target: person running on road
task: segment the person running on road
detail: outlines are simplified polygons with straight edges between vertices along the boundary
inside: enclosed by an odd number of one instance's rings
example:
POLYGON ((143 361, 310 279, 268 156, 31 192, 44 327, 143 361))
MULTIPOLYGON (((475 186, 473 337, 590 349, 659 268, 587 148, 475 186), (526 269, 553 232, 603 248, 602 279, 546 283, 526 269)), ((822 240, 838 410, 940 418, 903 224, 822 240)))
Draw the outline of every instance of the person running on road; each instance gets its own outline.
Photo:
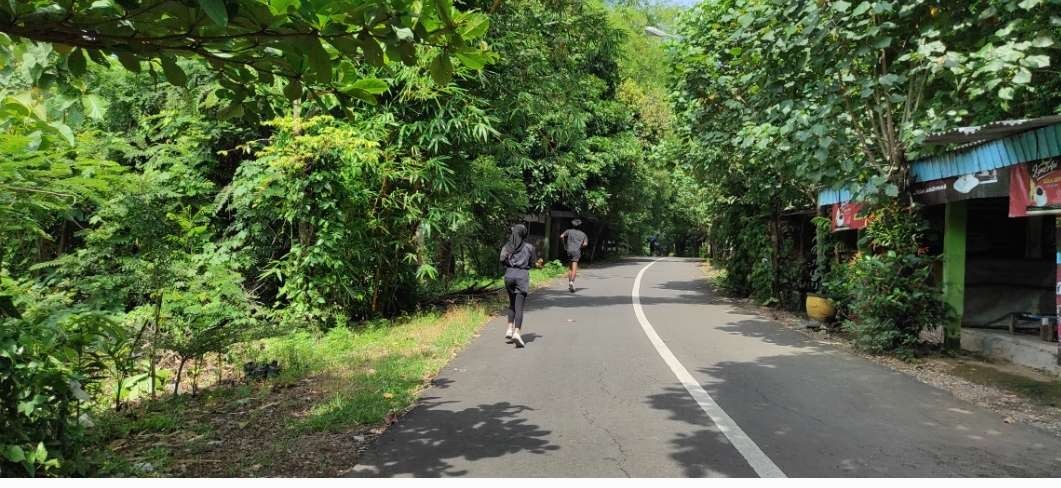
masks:
POLYGON ((520 348, 524 347, 525 343, 520 334, 523 320, 524 306, 530 284, 530 270, 537 260, 536 251, 533 245, 525 241, 528 233, 527 227, 522 224, 512 225, 509 239, 501 249, 500 262, 505 266, 504 283, 509 298, 508 319, 508 326, 505 338, 520 348))
POLYGON ((566 230, 561 234, 561 238, 565 243, 565 248, 570 262, 570 266, 568 274, 569 282, 569 291, 574 294, 575 290, 574 283, 577 275, 578 263, 580 259, 582 249, 588 245, 588 237, 584 232, 580 230, 581 220, 576 218, 571 223, 573 227, 566 230))
POLYGON ((650 256, 656 256, 658 247, 658 241, 657 237, 654 233, 649 239, 650 249, 650 256))

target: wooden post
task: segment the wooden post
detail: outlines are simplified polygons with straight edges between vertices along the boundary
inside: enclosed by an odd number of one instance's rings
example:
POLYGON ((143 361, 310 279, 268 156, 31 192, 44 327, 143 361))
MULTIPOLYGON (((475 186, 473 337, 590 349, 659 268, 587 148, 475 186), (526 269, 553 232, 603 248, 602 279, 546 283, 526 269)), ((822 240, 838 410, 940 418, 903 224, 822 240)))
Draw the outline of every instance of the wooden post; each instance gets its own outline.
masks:
POLYGON ((944 326, 944 346, 948 349, 955 349, 960 348, 961 330, 964 308, 964 296, 965 286, 967 205, 965 201, 947 202, 945 210, 944 249, 943 272, 943 292, 944 300, 951 308, 955 314, 944 326))

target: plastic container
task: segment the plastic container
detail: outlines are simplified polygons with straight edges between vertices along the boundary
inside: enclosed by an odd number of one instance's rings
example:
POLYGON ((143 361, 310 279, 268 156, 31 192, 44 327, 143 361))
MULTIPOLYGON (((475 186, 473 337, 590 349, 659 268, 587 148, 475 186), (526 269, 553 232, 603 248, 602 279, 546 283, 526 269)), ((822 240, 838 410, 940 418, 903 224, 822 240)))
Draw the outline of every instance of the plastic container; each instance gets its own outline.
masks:
POLYGON ((812 319, 824 322, 834 317, 836 312, 832 301, 827 298, 811 293, 807 293, 805 305, 808 317, 812 319))

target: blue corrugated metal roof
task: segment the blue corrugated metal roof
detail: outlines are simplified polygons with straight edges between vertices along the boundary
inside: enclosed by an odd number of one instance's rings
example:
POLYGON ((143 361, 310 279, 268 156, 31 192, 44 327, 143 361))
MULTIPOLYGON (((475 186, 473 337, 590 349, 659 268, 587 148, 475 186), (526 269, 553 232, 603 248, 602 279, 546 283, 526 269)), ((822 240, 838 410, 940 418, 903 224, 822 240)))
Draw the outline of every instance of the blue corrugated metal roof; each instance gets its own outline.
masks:
POLYGON ((833 205, 833 204, 844 203, 851 200, 852 195, 851 191, 846 188, 842 188, 838 189, 831 189, 820 191, 818 199, 818 206, 833 205))
MULTIPOLYGON (((971 147, 912 162, 912 172, 915 182, 930 181, 983 171, 998 169, 1030 161, 1061 156, 1061 123, 1044 127, 995 140, 971 147)), ((845 188, 824 190, 819 193, 818 206, 848 202, 852 197, 852 193, 845 188)))
POLYGON ((999 139, 966 149, 920 160, 913 163, 912 170, 915 181, 922 182, 1006 167, 1025 162, 1057 156, 1061 156, 1061 123, 999 139))

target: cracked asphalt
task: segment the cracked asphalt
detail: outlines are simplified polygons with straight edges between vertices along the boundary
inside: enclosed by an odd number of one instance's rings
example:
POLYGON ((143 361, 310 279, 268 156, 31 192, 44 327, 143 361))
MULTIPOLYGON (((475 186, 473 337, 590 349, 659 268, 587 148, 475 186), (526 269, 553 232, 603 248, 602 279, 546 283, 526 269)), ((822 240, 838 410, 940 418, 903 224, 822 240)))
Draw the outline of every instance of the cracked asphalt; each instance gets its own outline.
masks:
MULTIPOLYGON (((356 476, 589 477, 750 477, 756 474, 683 388, 649 342, 634 316, 630 294, 635 275, 651 260, 634 258, 587 268, 580 273, 577 294, 568 293, 564 281, 530 295, 524 327, 525 349, 504 343, 504 318, 495 318, 422 394, 420 404, 377 440, 358 460, 356 476)), ((789 477, 1057 476, 1053 466, 1061 460, 1061 439, 1022 424, 1004 424, 1001 417, 902 374, 820 344, 761 317, 742 312, 712 292, 694 259, 666 258, 645 272, 640 292, 646 316, 680 362, 771 460, 789 477)))

